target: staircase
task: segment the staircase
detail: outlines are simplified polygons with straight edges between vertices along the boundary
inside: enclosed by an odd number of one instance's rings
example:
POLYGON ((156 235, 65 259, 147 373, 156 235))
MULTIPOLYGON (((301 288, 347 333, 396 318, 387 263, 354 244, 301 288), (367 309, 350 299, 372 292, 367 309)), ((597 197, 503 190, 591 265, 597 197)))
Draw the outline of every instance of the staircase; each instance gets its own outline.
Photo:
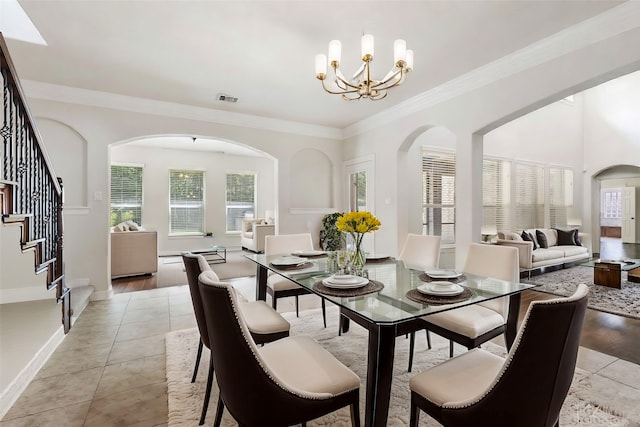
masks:
POLYGON ((46 285, 48 290, 55 291, 55 297, 61 306, 61 320, 66 334, 71 326, 70 289, 65 286, 63 247, 63 191, 62 180, 55 175, 47 153, 28 106, 2 34, 0 32, 0 80, 2 91, 0 95, 2 118, 0 122, 0 136, 2 140, 0 151, 0 212, 3 226, 20 227, 20 241, 15 243, 20 245, 22 252, 32 252, 34 256, 34 270, 36 274, 46 274, 46 285))

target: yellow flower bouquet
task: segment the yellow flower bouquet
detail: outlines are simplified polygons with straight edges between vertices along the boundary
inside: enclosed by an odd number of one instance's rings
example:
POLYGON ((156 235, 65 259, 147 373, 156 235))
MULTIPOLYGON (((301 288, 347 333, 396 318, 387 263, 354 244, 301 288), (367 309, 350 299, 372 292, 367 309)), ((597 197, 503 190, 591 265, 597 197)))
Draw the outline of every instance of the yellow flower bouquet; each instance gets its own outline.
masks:
POLYGON ((374 215, 367 211, 362 211, 360 212, 348 212, 339 217, 336 222, 336 227, 339 231, 349 233, 354 239, 356 249, 354 263, 357 266, 361 267, 364 265, 365 261, 364 255, 361 250, 361 245, 364 234, 378 230, 382 224, 374 215))

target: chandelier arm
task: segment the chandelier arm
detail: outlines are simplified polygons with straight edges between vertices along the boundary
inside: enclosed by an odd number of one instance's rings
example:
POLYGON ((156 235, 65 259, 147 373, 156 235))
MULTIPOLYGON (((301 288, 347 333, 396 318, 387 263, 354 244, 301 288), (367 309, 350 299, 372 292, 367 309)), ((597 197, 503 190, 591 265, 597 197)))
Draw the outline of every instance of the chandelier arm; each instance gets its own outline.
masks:
POLYGON ((345 85, 345 90, 346 88, 346 87, 350 87, 357 90, 357 89, 361 88, 359 86, 351 84, 344 79, 336 72, 337 68, 334 67, 334 74, 336 78, 336 82, 339 81, 345 85))
POLYGON ((358 91, 358 89, 349 90, 339 91, 334 91, 328 88, 326 85, 324 80, 321 80, 321 83, 324 90, 328 93, 332 94, 336 94, 343 95, 349 93, 357 93, 358 91))
POLYGON ((385 80, 372 85, 372 89, 383 90, 388 89, 398 85, 402 82, 404 77, 406 73, 403 72, 403 68, 401 68, 385 80), (391 82, 393 82, 387 86, 384 86, 387 84, 391 82))
POLYGON ((350 101, 354 101, 358 100, 362 98, 362 95, 358 95, 358 96, 353 98, 349 97, 345 94, 340 95, 342 96, 343 100, 350 101))

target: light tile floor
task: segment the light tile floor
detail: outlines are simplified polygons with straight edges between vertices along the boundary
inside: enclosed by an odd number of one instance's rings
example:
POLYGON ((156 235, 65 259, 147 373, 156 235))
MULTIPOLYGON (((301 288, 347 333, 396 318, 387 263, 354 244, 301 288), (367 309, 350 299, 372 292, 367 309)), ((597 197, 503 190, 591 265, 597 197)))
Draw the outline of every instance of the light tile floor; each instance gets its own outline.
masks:
MULTIPOLYGON (((165 372, 165 335, 168 331, 196 327, 188 286, 175 286, 131 293, 116 294, 111 300, 90 303, 56 351, 0 423, 0 427, 29 426, 146 426, 165 426, 167 422, 167 388, 165 372)), ((591 350, 581 348, 577 364, 580 368, 627 385, 640 397, 640 366, 591 350)), ((254 299, 255 278, 232 280, 237 289, 249 299, 254 299)), ((319 307, 319 298, 310 295, 301 298, 301 309, 319 307)), ((279 301, 279 311, 290 311, 294 309, 292 297, 279 301)))

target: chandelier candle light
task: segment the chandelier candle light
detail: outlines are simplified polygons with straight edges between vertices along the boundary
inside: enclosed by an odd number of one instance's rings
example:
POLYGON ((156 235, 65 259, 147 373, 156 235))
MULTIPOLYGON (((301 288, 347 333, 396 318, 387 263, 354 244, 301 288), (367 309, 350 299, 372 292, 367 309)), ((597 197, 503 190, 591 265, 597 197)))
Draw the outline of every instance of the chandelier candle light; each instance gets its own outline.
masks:
POLYGON ((370 73, 370 63, 374 57, 374 39, 372 35, 364 34, 361 40, 361 53, 363 62, 349 82, 340 70, 341 50, 341 41, 333 40, 329 43, 328 60, 325 54, 317 54, 315 60, 316 78, 320 80, 325 91, 331 94, 340 94, 344 100, 356 100, 362 98, 368 98, 372 100, 378 100, 386 97, 388 89, 399 85, 404 81, 405 75, 413 70, 413 50, 407 50, 405 40, 399 39, 394 41, 394 64, 391 69, 382 80, 372 80, 370 73), (333 68, 335 88, 331 88, 326 86, 327 68, 329 64, 333 68))
POLYGON ((363 253, 361 249, 362 239, 366 233, 378 230, 381 224, 381 223, 372 213, 365 211, 360 212, 352 212, 346 213, 339 217, 336 222, 336 227, 339 231, 349 233, 354 240, 356 249, 353 258, 353 265, 358 270, 362 270, 363 267, 366 261, 363 253))

